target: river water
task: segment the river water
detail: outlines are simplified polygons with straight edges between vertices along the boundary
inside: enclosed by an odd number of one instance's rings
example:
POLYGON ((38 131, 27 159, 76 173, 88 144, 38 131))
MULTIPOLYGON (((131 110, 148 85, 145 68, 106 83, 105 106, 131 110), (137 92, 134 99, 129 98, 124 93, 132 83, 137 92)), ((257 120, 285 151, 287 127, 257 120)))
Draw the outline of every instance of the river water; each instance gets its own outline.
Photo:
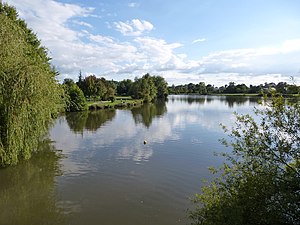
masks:
POLYGON ((68 225, 165 225, 188 224, 186 217, 188 209, 193 207, 189 199, 198 192, 203 184, 203 179, 209 180, 213 177, 208 171, 207 167, 221 165, 224 159, 213 154, 228 151, 225 147, 220 144, 219 139, 226 137, 221 128, 220 123, 231 127, 235 120, 233 112, 250 113, 257 104, 257 99, 243 97, 183 96, 169 96, 169 101, 147 105, 129 110, 104 110, 67 114, 58 118, 49 133, 49 137, 39 147, 43 150, 34 155, 32 159, 17 166, 0 170, 0 225, 40 225, 45 224, 68 225))

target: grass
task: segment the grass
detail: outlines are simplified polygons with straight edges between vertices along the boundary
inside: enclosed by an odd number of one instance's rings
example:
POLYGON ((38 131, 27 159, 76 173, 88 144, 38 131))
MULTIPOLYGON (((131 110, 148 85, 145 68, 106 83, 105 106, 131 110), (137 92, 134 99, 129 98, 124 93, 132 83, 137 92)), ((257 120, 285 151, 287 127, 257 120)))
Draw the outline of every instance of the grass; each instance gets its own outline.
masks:
POLYGON ((216 94, 214 95, 221 96, 245 96, 254 97, 261 96, 260 94, 254 93, 224 93, 222 94, 216 94))
POLYGON ((114 102, 108 101, 89 101, 88 103, 88 107, 90 110, 99 109, 118 108, 129 108, 140 105, 144 102, 140 99, 133 99, 129 96, 117 96, 114 102))

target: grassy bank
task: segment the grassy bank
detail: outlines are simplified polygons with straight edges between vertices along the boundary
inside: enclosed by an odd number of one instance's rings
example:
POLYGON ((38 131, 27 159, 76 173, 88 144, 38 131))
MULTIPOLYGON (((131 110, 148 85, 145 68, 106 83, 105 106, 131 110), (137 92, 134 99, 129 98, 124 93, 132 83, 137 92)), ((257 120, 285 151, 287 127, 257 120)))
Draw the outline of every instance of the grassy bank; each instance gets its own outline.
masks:
POLYGON ((225 93, 221 94, 214 94, 212 95, 221 96, 241 96, 256 97, 260 97, 261 95, 262 94, 252 93, 254 94, 246 93, 225 93))
POLYGON ((141 105, 143 104, 143 101, 139 99, 133 99, 129 96, 118 96, 115 101, 111 102, 112 101, 92 101, 88 102, 88 106, 89 110, 105 109, 112 108, 129 108, 141 105))

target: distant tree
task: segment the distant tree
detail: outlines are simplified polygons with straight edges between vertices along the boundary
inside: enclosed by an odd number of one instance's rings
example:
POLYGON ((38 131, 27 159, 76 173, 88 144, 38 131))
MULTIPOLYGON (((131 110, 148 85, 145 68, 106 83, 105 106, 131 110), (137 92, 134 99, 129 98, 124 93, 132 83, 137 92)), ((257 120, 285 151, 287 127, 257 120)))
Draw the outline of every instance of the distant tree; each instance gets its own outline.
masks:
POLYGON ((109 100, 113 102, 114 100, 115 102, 116 88, 114 82, 110 81, 105 81, 104 83, 106 88, 106 92, 104 96, 101 98, 104 100, 109 100))
POLYGON ((235 92, 238 93, 245 93, 243 94, 248 93, 249 88, 244 84, 239 84, 235 86, 235 92))
POLYGON ((178 91, 174 84, 172 86, 168 87, 168 92, 171 94, 178 94, 178 91))
POLYGON ((155 88, 156 86, 157 91, 156 98, 159 99, 167 99, 168 93, 168 85, 164 78, 160 76, 155 76, 153 77, 155 88))
POLYGON ((288 89, 288 84, 285 82, 279 82, 275 87, 275 88, 277 92, 282 94, 286 94, 288 89))
POLYGON ((206 86, 204 82, 200 82, 199 85, 199 94, 204 95, 208 94, 207 93, 207 91, 206 86))
POLYGON ((290 94, 298 94, 300 92, 300 88, 296 85, 289 85, 287 88, 287 93, 290 94))
POLYGON ((79 72, 78 81, 76 83, 81 90, 82 90, 83 86, 83 78, 81 70, 79 72))
POLYGON ((144 102, 150 102, 156 99, 157 91, 157 89, 154 83, 154 81, 150 74, 146 74, 141 78, 136 78, 134 83, 132 84, 130 92, 131 96, 136 99, 143 99, 144 102))
POLYGON ((96 95, 95 96, 101 100, 108 100, 108 88, 109 88, 106 80, 104 79, 106 78, 97 78, 95 84, 96 91, 96 95))
POLYGON ((93 98, 95 101, 95 99, 97 96, 99 91, 97 89, 97 79, 95 75, 92 75, 85 77, 82 82, 82 90, 84 94, 87 98, 93 98))
POLYGON ((84 95, 82 91, 75 82, 71 79, 65 79, 63 83, 64 91, 65 89, 66 103, 66 110, 67 112, 82 111, 87 110, 87 103, 84 95))
POLYGON ((130 79, 126 79, 118 83, 117 88, 117 94, 121 96, 128 96, 129 94, 130 89, 132 84, 132 81, 130 79))
POLYGON ((213 85, 209 84, 206 86, 206 89, 208 94, 212 94, 215 93, 215 89, 213 85))
POLYGON ((187 85, 188 93, 195 93, 195 88, 196 90, 195 85, 196 84, 191 83, 190 83, 187 85))
POLYGON ((254 94, 254 93, 259 94, 262 92, 262 87, 260 85, 256 86, 254 85, 250 85, 249 90, 248 92, 254 94))
POLYGON ((225 86, 226 90, 225 88, 224 93, 236 93, 236 89, 235 84, 234 82, 230 82, 229 85, 225 86))

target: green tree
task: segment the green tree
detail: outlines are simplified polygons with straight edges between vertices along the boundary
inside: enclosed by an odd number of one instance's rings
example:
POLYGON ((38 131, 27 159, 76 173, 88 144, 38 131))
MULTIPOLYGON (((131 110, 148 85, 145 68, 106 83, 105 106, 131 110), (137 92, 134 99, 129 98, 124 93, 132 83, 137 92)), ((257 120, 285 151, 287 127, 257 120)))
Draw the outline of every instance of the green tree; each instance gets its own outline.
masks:
POLYGON ((79 72, 78 81, 76 83, 81 90, 83 89, 83 79, 81 69, 79 72))
POLYGON ((29 29, 24 21, 19 19, 16 10, 6 4, 0 3, 0 166, 16 165, 20 159, 29 159, 32 153, 38 149, 38 144, 40 139, 48 130, 48 126, 61 104, 62 91, 55 77, 57 73, 50 64, 50 59, 47 55, 47 51, 40 43, 33 31, 29 29))
POLYGON ((118 83, 117 88, 117 94, 122 96, 126 96, 129 95, 129 91, 131 87, 132 83, 133 82, 129 79, 126 79, 118 83))
POLYGON ((71 112, 87 110, 87 103, 84 95, 82 91, 75 82, 71 79, 65 79, 63 83, 64 91, 65 89, 66 101, 66 110, 67 112, 71 112))
POLYGON ((189 215, 192 220, 192 224, 211 225, 223 225, 228 224, 235 225, 254 225, 258 224, 269 225, 280 225, 287 224, 294 225, 299 224, 300 218, 299 207, 300 209, 300 146, 300 103, 288 103, 281 97, 273 98, 272 102, 267 104, 264 109, 255 111, 257 118, 261 118, 257 123, 250 115, 237 115, 237 124, 230 132, 231 141, 223 141, 224 145, 232 147, 232 154, 224 154, 227 158, 228 162, 219 170, 211 169, 215 172, 221 172, 221 176, 213 181, 210 185, 204 187, 201 194, 197 194, 194 200, 197 206, 189 215))
POLYGON ((97 84, 97 79, 95 75, 91 75, 89 76, 84 78, 82 81, 81 87, 84 94, 87 98, 94 98, 94 101, 99 92, 97 89, 96 82, 97 84))
POLYGON ((103 100, 109 100, 113 102, 115 101, 116 88, 114 82, 112 81, 108 81, 103 78, 100 79, 103 81, 104 86, 106 90, 105 94, 102 97, 103 100))
POLYGON ((157 87, 156 87, 154 82, 154 78, 147 73, 146 75, 145 75, 141 78, 136 78, 134 83, 131 86, 130 93, 133 98, 138 99, 143 99, 144 102, 150 102, 154 101, 157 97, 157 87))
POLYGON ((103 78, 97 78, 96 81, 95 86, 97 91, 96 92, 97 97, 101 100, 107 100, 106 97, 108 95, 107 91, 108 93, 108 88, 107 81, 103 78))
POLYGON ((208 94, 207 93, 207 91, 206 86, 204 82, 200 82, 199 85, 199 94, 204 95, 208 94))
POLYGON ((168 93, 168 84, 163 77, 159 76, 155 76, 153 77, 154 83, 154 84, 156 87, 157 91, 156 98, 159 99, 167 99, 168 93))

